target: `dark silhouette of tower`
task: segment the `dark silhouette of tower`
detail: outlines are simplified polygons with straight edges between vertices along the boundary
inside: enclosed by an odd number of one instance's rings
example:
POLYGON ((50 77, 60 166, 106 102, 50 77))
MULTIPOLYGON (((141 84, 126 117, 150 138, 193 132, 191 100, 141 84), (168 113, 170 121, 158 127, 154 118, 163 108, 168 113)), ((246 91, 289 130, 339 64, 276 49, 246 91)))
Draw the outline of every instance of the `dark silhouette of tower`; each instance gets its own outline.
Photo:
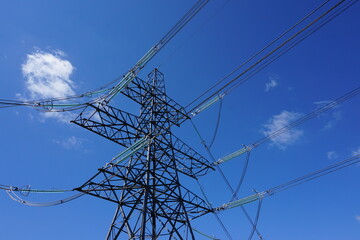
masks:
POLYGON ((125 147, 124 151, 103 167, 90 179, 76 190, 116 203, 117 208, 106 239, 146 239, 195 239, 191 225, 191 220, 212 211, 202 198, 180 184, 179 175, 183 174, 193 178, 206 174, 212 168, 207 160, 171 133, 171 126, 180 124, 188 118, 184 108, 168 97, 165 92, 164 75, 155 68, 148 76, 148 80, 144 81, 137 77, 126 87, 122 89, 121 93, 140 104, 140 114, 137 116, 110 106, 105 101, 89 105, 73 122, 112 141, 125 147))

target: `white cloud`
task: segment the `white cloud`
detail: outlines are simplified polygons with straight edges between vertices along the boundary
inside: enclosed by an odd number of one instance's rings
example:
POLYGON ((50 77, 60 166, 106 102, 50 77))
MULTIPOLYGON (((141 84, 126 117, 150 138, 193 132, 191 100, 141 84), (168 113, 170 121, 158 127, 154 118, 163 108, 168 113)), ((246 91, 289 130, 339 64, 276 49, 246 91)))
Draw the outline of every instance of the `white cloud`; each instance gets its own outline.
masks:
MULTIPOLYGON (((270 119, 269 119, 267 123, 263 125, 265 129, 261 132, 266 136, 267 136, 276 131, 287 126, 289 124, 300 117, 301 117, 302 114, 294 112, 284 111, 283 110, 280 114, 276 115, 275 115, 270 119)), ((273 145, 274 145, 280 148, 280 149, 284 149, 288 146, 294 143, 303 135, 303 131, 301 130, 293 129, 289 129, 283 133, 275 138, 271 139, 273 145)))
POLYGON ((360 216, 358 214, 357 216, 356 214, 355 219, 360 222, 360 216))
POLYGON ((77 115, 73 113, 69 112, 42 112, 41 115, 41 121, 45 121, 47 119, 53 119, 63 123, 71 123, 69 122, 75 119, 77 115))
POLYGON ((80 149, 78 148, 82 147, 83 141, 83 139, 75 137, 76 136, 72 136, 64 140, 53 140, 53 142, 60 145, 66 149, 80 149))
POLYGON ((353 151, 351 155, 351 156, 355 157, 353 156, 356 156, 360 154, 360 146, 359 148, 353 151))
POLYGON ((31 99, 57 98, 72 95, 75 93, 73 89, 74 84, 70 77, 74 69, 73 65, 68 61, 61 58, 65 55, 61 51, 57 50, 53 53, 50 53, 41 51, 37 51, 29 55, 28 53, 26 61, 22 66, 22 72, 26 80, 25 84, 27 89, 30 94, 31 99))
POLYGON ((328 153, 327 151, 327 156, 329 160, 332 160, 337 158, 338 156, 336 152, 334 151, 329 151, 328 153))
POLYGON ((331 103, 333 101, 326 100, 321 101, 313 102, 316 106, 320 108, 326 105, 327 104, 331 103))
POLYGON ((266 83, 265 88, 265 92, 267 92, 272 89, 279 85, 279 82, 277 81, 278 79, 278 77, 269 77, 269 81, 266 83))
MULTIPOLYGON (((74 83, 70 78, 70 77, 74 70, 73 66, 69 61, 64 59, 65 53, 59 50, 57 50, 50 52, 45 52, 39 50, 27 55, 26 61, 22 66, 22 72, 25 79, 26 92, 25 96, 17 94, 18 98, 29 100, 39 100, 63 97, 68 96, 75 95, 74 87, 74 83)), ((68 122, 73 117, 68 113, 51 112, 41 113, 43 120, 47 118, 53 118, 63 122, 68 122)))

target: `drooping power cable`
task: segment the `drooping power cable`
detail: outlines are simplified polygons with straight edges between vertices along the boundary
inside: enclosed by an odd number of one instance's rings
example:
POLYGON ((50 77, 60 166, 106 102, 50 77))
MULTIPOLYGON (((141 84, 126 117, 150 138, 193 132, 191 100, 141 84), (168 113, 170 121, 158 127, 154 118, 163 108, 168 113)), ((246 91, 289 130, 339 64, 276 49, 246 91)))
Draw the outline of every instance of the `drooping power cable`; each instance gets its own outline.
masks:
POLYGON ((221 116, 222 110, 223 100, 221 100, 219 104, 219 108, 218 113, 216 124, 213 136, 208 147, 211 148, 215 141, 218 131, 220 123, 221 116))
MULTIPOLYGON (((235 192, 227 178, 221 169, 220 166, 216 165, 215 166, 217 171, 221 176, 223 180, 226 184, 232 195, 233 197, 234 195, 235 199, 238 199, 237 193, 235 192)), ((205 142, 197 128, 191 119, 190 120, 195 131, 200 139, 201 142, 205 148, 212 160, 215 161, 215 159, 212 153, 208 147, 207 148, 206 142, 205 142)), ((247 219, 253 228, 255 226, 255 230, 260 239, 262 239, 262 236, 254 224, 254 223, 247 212, 245 208, 242 205, 241 209, 245 215, 247 219)))

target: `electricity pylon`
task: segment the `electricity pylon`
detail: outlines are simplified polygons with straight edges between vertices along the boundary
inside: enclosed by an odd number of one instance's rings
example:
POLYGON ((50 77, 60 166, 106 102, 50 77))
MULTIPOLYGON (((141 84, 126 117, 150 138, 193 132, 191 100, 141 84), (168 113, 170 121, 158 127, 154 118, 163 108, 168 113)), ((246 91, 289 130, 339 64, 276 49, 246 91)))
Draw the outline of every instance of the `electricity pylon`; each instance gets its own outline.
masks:
POLYGON ((207 160, 171 133, 171 125, 179 125, 188 118, 184 108, 168 97, 165 92, 164 75, 155 68, 148 76, 147 82, 136 77, 128 86, 122 89, 121 93, 140 104, 140 115, 136 116, 116 108, 109 106, 107 102, 101 102, 89 105, 73 122, 112 141, 125 147, 126 149, 105 166, 99 169, 95 175, 76 190, 91 195, 116 203, 117 208, 106 239, 122 239, 126 236, 130 239, 195 239, 190 220, 212 211, 203 199, 180 184, 179 175, 183 174, 195 178, 205 174, 213 169, 207 160))

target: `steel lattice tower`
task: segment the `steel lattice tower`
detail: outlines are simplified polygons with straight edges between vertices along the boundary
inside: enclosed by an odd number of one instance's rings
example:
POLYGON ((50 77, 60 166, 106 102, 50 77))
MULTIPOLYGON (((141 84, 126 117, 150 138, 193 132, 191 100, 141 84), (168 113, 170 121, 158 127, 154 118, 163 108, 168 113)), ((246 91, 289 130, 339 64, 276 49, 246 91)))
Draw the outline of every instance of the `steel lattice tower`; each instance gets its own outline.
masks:
POLYGON ((155 68, 148 76, 147 82, 137 78, 120 92, 140 104, 141 113, 137 116, 110 106, 106 103, 90 104, 73 122, 127 148, 124 152, 103 167, 89 180, 76 190, 116 203, 117 208, 106 239, 124 239, 125 235, 129 239, 195 239, 190 221, 191 220, 211 211, 203 199, 180 184, 179 175, 184 174, 193 178, 206 174, 212 168, 207 160, 171 133, 171 125, 179 125, 188 118, 184 109, 178 104, 167 96, 165 92, 164 75, 155 68))

